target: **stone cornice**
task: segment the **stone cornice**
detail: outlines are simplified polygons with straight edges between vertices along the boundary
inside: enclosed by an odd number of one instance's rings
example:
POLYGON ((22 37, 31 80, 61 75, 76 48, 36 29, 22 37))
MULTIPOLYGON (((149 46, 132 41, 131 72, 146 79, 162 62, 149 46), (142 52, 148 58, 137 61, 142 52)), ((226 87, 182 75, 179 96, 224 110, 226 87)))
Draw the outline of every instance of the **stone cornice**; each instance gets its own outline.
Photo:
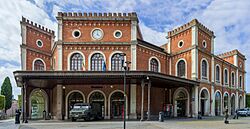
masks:
POLYGON ((39 50, 29 47, 26 45, 20 45, 21 48, 24 48, 28 50, 36 52, 42 54, 46 55, 51 57, 51 53, 46 52, 39 50))

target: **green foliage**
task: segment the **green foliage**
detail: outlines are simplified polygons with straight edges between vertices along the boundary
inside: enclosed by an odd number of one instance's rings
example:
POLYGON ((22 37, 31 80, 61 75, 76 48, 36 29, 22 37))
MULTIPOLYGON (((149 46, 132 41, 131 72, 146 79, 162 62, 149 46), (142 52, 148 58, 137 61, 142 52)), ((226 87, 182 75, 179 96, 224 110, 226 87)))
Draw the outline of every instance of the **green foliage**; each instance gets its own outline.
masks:
POLYGON ((11 83, 9 77, 6 77, 1 87, 1 95, 4 95, 5 97, 5 110, 9 109, 10 107, 11 109, 12 101, 12 96, 13 98, 12 92, 12 88, 11 83))
POLYGON ((22 106, 22 95, 18 95, 18 108, 21 108, 22 106))
POLYGON ((250 107, 250 94, 246 94, 246 107, 250 107))
POLYGON ((5 96, 4 95, 0 95, 0 110, 3 110, 5 107, 5 96))

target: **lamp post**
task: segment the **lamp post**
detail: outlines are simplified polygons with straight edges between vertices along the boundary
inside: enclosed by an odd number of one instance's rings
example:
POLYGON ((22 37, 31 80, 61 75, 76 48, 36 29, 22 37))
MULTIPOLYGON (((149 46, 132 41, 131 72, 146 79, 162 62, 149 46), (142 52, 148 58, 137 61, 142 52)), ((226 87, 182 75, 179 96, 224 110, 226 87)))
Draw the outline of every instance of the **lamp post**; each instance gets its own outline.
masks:
POLYGON ((124 69, 124 116, 123 114, 124 118, 124 126, 123 124, 124 129, 126 129, 126 71, 130 69, 129 68, 128 65, 132 62, 128 61, 124 62, 125 60, 126 54, 125 53, 121 53, 121 56, 123 56, 122 61, 122 66, 124 69))
POLYGON ((62 88, 63 92, 63 96, 62 105, 62 120, 65 120, 65 91, 66 87, 64 85, 62 88))

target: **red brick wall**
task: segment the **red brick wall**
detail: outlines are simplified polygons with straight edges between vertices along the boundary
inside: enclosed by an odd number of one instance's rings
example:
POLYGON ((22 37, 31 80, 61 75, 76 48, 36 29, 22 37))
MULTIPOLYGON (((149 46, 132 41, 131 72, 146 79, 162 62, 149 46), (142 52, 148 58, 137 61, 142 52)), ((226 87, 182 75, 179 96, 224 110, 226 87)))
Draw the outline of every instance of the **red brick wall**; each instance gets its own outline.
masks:
POLYGON ((46 34, 38 31, 32 28, 27 26, 26 42, 27 42, 26 44, 28 47, 36 49, 42 51, 50 53, 51 51, 51 35, 46 34), (41 48, 37 46, 36 42, 37 40, 41 40, 43 42, 43 46, 41 48))
POLYGON ((156 52, 152 50, 145 48, 146 47, 137 46, 137 56, 136 54, 137 60, 137 70, 140 71, 148 71, 149 69, 149 59, 151 59, 151 57, 156 57, 160 62, 159 61, 161 69, 160 71, 161 73, 165 73, 166 75, 167 71, 166 69, 167 65, 168 62, 167 61, 166 54, 158 52, 156 52))
POLYGON ((206 51, 210 53, 211 51, 211 36, 210 36, 201 30, 198 30, 198 44, 199 48, 201 48, 206 51), (206 41, 206 45, 207 45, 205 49, 203 46, 203 41, 206 41))
POLYGON ((40 53, 29 50, 27 50, 26 63, 26 70, 32 70, 33 68, 33 62, 36 58, 40 58, 41 59, 45 62, 46 68, 46 70, 51 70, 50 58, 51 57, 40 53))
POLYGON ((92 41, 101 42, 130 42, 131 40, 131 26, 129 21, 103 21, 99 22, 95 21, 63 21, 63 38, 64 42, 94 42, 92 41), (95 28, 100 28, 103 30, 104 34, 104 35, 103 39, 97 41, 92 39, 91 36, 91 31, 95 28), (76 29, 80 30, 81 34, 82 35, 78 38, 74 38, 72 35, 72 32, 76 29), (122 37, 118 39, 113 36, 113 34, 115 30, 120 30, 122 33, 122 37))
POLYGON ((207 63, 208 69, 209 70, 208 73, 209 73, 208 78, 210 82, 211 80, 211 73, 212 75, 211 70, 212 70, 211 65, 212 67, 211 62, 211 56, 206 54, 199 51, 198 54, 198 79, 201 79, 201 61, 202 59, 206 59, 208 64, 207 63))
POLYGON ((186 49, 191 47, 192 45, 191 46, 192 42, 192 34, 191 29, 187 29, 189 30, 186 30, 172 37, 171 38, 171 52, 174 53, 179 52, 186 49), (180 49, 178 46, 179 41, 183 40, 184 44, 180 49))
POLYGON ((109 60, 110 56, 112 56, 111 54, 116 51, 120 51, 124 53, 126 53, 126 57, 128 61, 131 61, 131 54, 130 50, 131 50, 129 45, 124 46, 126 45, 121 46, 117 45, 86 45, 82 46, 78 45, 67 45, 63 46, 63 70, 68 70, 68 55, 73 52, 75 51, 79 51, 83 53, 85 57, 85 66, 86 70, 88 70, 89 64, 88 59, 91 54, 96 51, 100 51, 105 54, 106 60, 106 69, 108 70, 110 69, 108 69, 111 62, 109 60))
POLYGON ((172 72, 171 70, 172 75, 174 75, 175 77, 176 73, 176 65, 178 60, 182 58, 185 59, 187 64, 186 63, 187 67, 186 69, 187 73, 187 78, 190 79, 191 79, 191 74, 192 70, 191 72, 192 64, 191 58, 192 54, 191 56, 191 51, 187 51, 187 52, 176 55, 172 57, 171 66, 171 68, 172 72))

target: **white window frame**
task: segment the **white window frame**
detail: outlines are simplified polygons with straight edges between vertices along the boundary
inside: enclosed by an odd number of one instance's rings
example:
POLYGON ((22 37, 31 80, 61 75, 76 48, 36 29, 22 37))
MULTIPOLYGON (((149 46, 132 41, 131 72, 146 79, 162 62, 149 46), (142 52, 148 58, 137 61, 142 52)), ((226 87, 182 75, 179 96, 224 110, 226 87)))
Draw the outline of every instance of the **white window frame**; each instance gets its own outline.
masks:
POLYGON ((116 39, 120 39, 122 36, 122 31, 120 30, 115 30, 113 34, 113 35, 116 39), (121 35, 118 37, 114 34, 117 32, 120 32, 121 35))
POLYGON ((184 42, 185 41, 181 40, 178 42, 178 47, 181 48, 184 46, 184 42), (181 47, 180 45, 180 41, 181 42, 183 43, 181 47))
POLYGON ((181 58, 176 62, 175 67, 175 76, 179 77, 178 76, 178 72, 177 74, 178 70, 177 71, 178 68, 178 64, 182 59, 185 63, 185 76, 183 76, 183 78, 187 78, 187 61, 183 58, 181 58))
POLYGON ((207 44, 206 40, 203 40, 202 43, 203 48, 207 48, 207 44), (205 44, 206 45, 203 44, 204 42, 205 44))
POLYGON ((67 68, 70 72, 70 69, 71 65, 70 67, 71 60, 70 60, 72 55, 76 53, 78 53, 82 55, 84 63, 85 63, 85 69, 88 69, 86 68, 86 64, 85 55, 80 51, 72 51, 69 55, 68 53, 67 63, 68 68, 67 66, 67 68))
POLYGON ((206 81, 210 82, 209 81, 209 64, 206 58, 202 58, 200 62, 200 76, 201 80, 206 81), (207 77, 203 77, 202 74, 202 62, 205 61, 206 61, 207 65, 207 77), (204 79, 205 78, 207 79, 204 79))
POLYGON ((231 74, 231 86, 234 87, 235 85, 235 79, 236 81, 235 76, 236 76, 234 71, 232 71, 231 74), (232 74, 234 74, 234 83, 234 85, 232 80, 233 80, 232 78, 232 74))
POLYGON ((153 59, 156 59, 158 63, 158 72, 161 72, 161 64, 160 60, 156 57, 155 56, 151 56, 148 61, 148 70, 151 71, 150 61, 153 59))
POLYGON ((32 69, 34 72, 34 67, 35 61, 39 60, 43 62, 44 64, 44 71, 46 71, 46 64, 44 60, 40 58, 35 58, 32 63, 32 69))
POLYGON ((243 79, 241 74, 240 73, 239 80, 239 89, 242 89, 243 85, 243 79), (240 80, 241 77, 241 82, 240 80))
POLYGON ((43 47, 43 41, 41 39, 37 39, 36 42, 37 47, 42 48, 43 47), (41 46, 38 45, 38 41, 40 41, 42 44, 41 46))
POLYGON ((78 29, 76 29, 72 31, 72 35, 74 38, 80 38, 81 36, 81 31, 78 29), (79 36, 77 37, 73 34, 77 31, 79 32, 79 36))
POLYGON ((227 68, 224 68, 223 74, 224 76, 223 75, 224 79, 223 77, 224 83, 224 85, 227 86, 229 85, 229 72, 227 68), (227 84, 225 81, 225 70, 227 70, 227 84))
POLYGON ((215 82, 219 84, 221 84, 221 75, 222 77, 221 70, 222 72, 220 65, 218 64, 216 64, 215 69, 215 82), (218 66, 219 68, 219 81, 218 83, 217 76, 217 70, 216 72, 218 66))

